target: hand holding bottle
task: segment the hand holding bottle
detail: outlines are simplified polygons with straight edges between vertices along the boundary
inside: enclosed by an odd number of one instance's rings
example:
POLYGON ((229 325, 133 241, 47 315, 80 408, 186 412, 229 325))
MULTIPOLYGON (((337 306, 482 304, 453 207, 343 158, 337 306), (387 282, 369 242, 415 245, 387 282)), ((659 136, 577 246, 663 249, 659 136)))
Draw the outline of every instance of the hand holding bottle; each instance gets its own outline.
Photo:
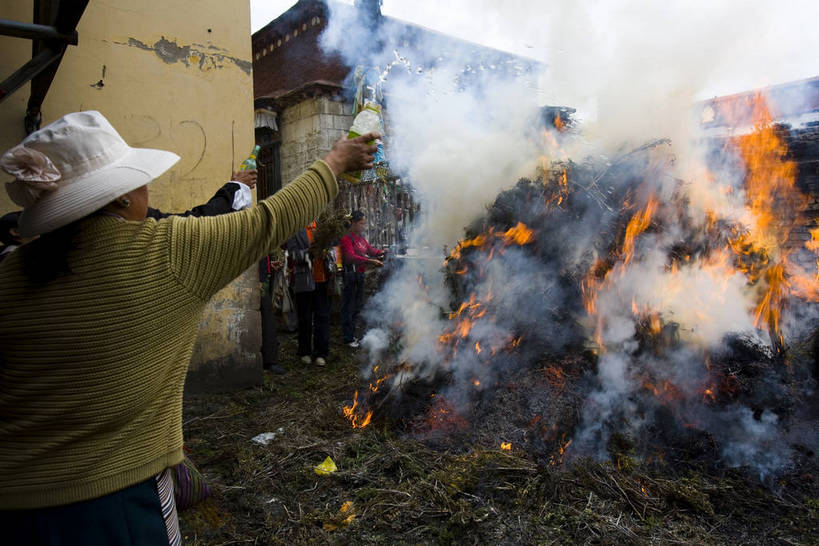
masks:
POLYGON ((374 159, 374 155, 377 149, 376 145, 368 143, 381 137, 380 133, 375 132, 371 132, 354 138, 343 137, 336 142, 331 150, 323 159, 328 165, 337 177, 346 172, 372 168, 374 159))
MULTIPOLYGON (((367 100, 354 119, 353 125, 350 127, 347 138, 352 139, 363 135, 379 133, 383 126, 381 120, 381 107, 373 100, 367 100)), ((342 178, 354 184, 360 183, 364 173, 362 169, 350 169, 342 175, 342 178)), ((373 162, 378 161, 383 161, 383 144, 370 140, 369 143, 376 145, 373 162)))
POLYGON ((253 170, 237 171, 232 174, 231 181, 240 182, 248 186, 249 188, 253 189, 257 182, 257 178, 258 174, 256 169, 251 169, 253 170))
POLYGON ((254 170, 257 168, 256 159, 260 151, 261 145, 255 145, 248 158, 243 161, 239 168, 239 172, 254 170))

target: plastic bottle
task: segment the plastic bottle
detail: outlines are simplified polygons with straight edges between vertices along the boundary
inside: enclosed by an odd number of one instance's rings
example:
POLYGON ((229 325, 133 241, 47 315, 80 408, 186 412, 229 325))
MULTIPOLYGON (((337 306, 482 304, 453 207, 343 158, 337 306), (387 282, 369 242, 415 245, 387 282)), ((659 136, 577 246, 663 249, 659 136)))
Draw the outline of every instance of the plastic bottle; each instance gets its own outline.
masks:
POLYGON ((239 172, 241 172, 249 170, 253 170, 257 168, 256 159, 260 150, 260 145, 255 145, 248 158, 243 161, 239 168, 239 172))
MULTIPOLYGON (((348 139, 354 138, 372 132, 381 132, 381 113, 380 106, 376 103, 372 101, 367 101, 361 111, 357 114, 351 127, 348 133, 348 139)), ((355 171, 342 174, 342 178, 352 183, 359 183, 362 178, 363 171, 355 171)), ((376 143, 373 139, 369 144, 376 143)))

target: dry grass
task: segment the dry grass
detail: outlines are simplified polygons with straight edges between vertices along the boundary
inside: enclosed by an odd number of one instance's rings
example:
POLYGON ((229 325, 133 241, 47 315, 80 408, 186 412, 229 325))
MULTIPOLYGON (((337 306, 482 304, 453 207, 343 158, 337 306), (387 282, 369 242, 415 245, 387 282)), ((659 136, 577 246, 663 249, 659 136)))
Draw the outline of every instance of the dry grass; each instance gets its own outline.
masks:
POLYGON ((340 411, 358 384, 356 356, 344 346, 332 346, 333 357, 327 370, 295 363, 295 338, 281 333, 282 359, 291 370, 284 376, 267 376, 263 387, 226 395, 188 398, 185 407, 185 436, 193 458, 216 491, 215 497, 179 515, 188 545, 357 543, 370 544, 566 544, 570 543, 619 544, 675 543, 680 544, 808 544, 816 541, 819 501, 815 476, 804 473, 780 479, 775 491, 738 472, 703 473, 642 466, 625 455, 615 464, 582 460, 569 467, 538 464, 530 454, 520 451, 505 452, 488 445, 465 445, 456 454, 400 434, 389 422, 377 421, 364 430, 352 430, 340 411), (312 468, 329 456, 338 464, 338 472, 319 477, 312 468), (253 445, 250 439, 258 433, 280 431, 268 446, 253 445))

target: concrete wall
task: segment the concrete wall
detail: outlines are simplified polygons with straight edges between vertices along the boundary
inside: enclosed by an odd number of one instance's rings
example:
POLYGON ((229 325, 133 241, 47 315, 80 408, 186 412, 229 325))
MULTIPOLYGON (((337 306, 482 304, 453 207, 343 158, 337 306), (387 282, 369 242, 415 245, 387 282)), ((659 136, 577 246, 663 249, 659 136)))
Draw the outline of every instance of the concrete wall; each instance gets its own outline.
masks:
MULTIPOLYGON (((247 0, 228 2, 216 0, 111 0, 104 2, 90 2, 78 26, 79 45, 69 47, 43 105, 43 125, 69 112, 90 109, 102 111, 130 145, 166 149, 178 153, 183 160, 150 186, 151 205, 166 211, 184 210, 206 201, 230 176, 232 169, 244 159, 253 146, 253 109, 249 4, 247 0)), ((204 318, 192 363, 188 389, 227 388, 258 382, 261 378, 258 305, 255 270, 251 270, 215 297, 204 318)), ((18 143, 24 137, 23 120, 30 90, 26 85, 0 105, 0 152, 18 143)), ((31 57, 31 41, 0 36, 0 77, 6 77, 31 57)), ((32 22, 33 1, 5 2, 0 10, 0 18, 32 22)), ((0 191, 0 214, 17 208, 8 198, 5 191, 0 191)))

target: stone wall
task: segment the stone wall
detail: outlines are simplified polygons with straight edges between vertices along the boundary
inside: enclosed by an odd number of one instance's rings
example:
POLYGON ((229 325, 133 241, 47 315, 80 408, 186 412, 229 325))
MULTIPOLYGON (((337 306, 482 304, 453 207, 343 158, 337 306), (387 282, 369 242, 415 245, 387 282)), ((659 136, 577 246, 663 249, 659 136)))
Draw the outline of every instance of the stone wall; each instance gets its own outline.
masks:
POLYGON ((311 97, 284 109, 279 117, 279 126, 281 141, 280 154, 282 181, 285 186, 296 177, 315 160, 321 158, 331 149, 334 142, 346 134, 353 121, 352 104, 326 96, 311 97))
MULTIPOLYGON (((290 182, 316 159, 324 156, 331 148, 334 142, 346 134, 353 121, 352 104, 329 96, 320 96, 306 99, 284 109, 279 117, 281 174, 284 186, 290 182)), ((414 218, 417 209, 407 188, 398 181, 391 180, 358 184, 340 181, 340 193, 333 205, 349 211, 357 209, 362 210, 368 217, 368 229, 365 235, 372 245, 386 248, 401 240, 409 230, 409 224, 414 218)))

